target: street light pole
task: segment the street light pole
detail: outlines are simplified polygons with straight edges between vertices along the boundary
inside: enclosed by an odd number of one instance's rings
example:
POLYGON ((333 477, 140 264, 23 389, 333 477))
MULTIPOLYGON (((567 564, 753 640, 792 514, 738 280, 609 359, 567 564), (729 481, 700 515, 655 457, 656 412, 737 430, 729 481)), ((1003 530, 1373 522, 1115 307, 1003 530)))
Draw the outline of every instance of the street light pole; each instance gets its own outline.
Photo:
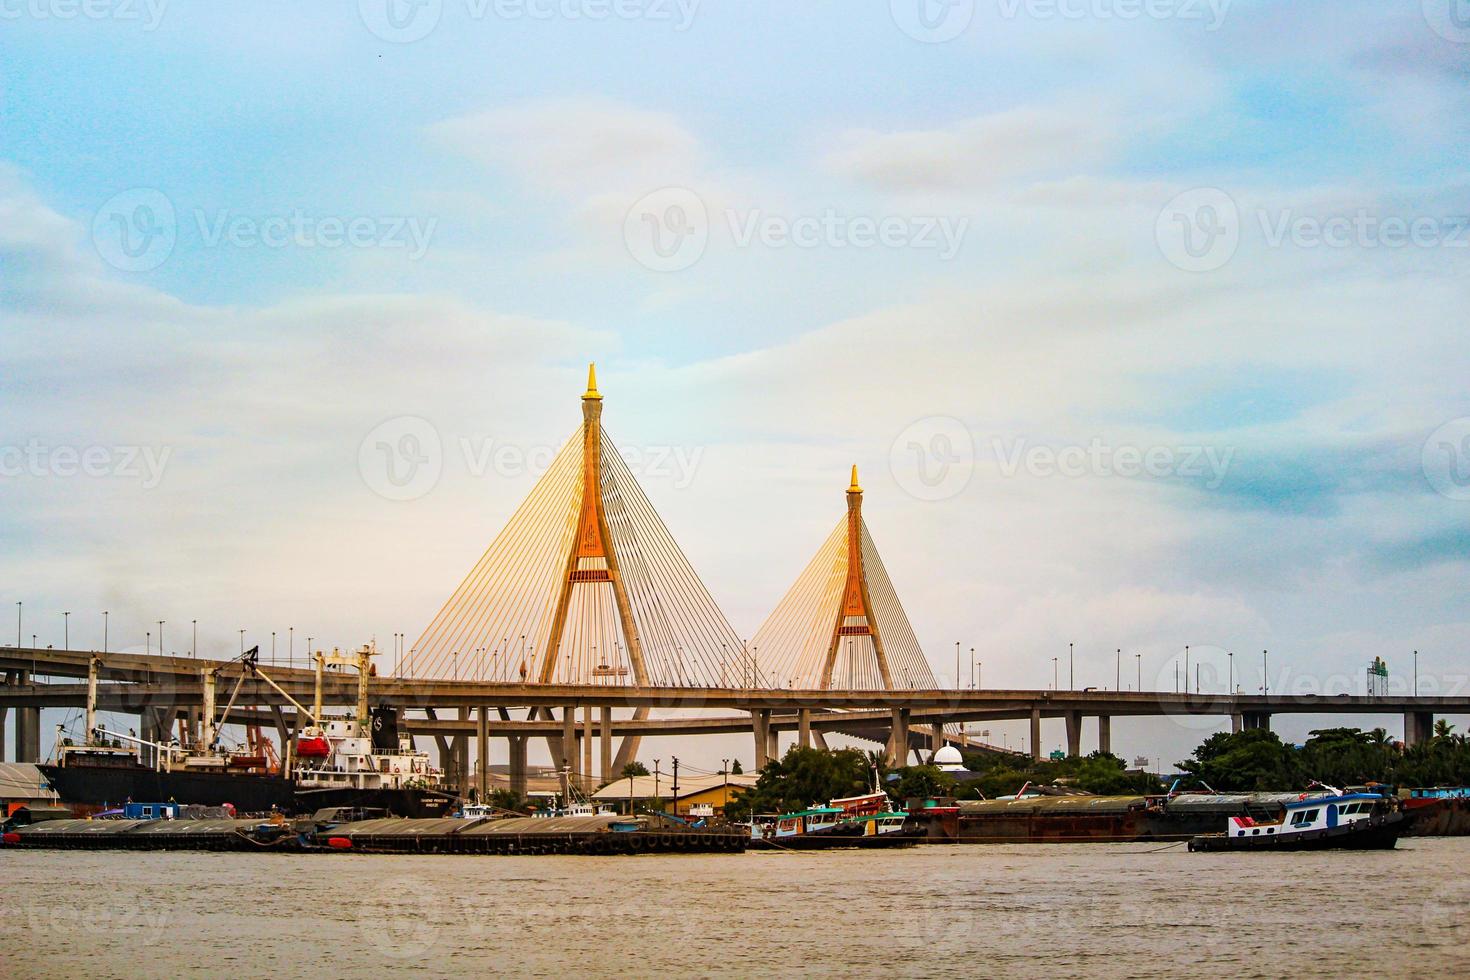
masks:
POLYGON ((1138 690, 1142 691, 1141 682, 1141 652, 1136 654, 1137 678, 1138 690))
POLYGON ((1269 695, 1269 690, 1268 651, 1263 649, 1263 695, 1269 695))
POLYGON ((22 624, 23 602, 17 600, 17 641, 16 648, 19 649, 23 647, 22 630, 22 624))
POLYGON ((1418 697, 1418 650, 1413 650, 1413 696, 1418 697))
POLYGON ((1053 688, 1054 690, 1058 689, 1058 658, 1053 656, 1052 660, 1054 667, 1054 683, 1053 688))
POLYGON ((1075 690, 1074 661, 1074 644, 1069 641, 1069 690, 1075 690))
POLYGON ((158 620, 160 641, 160 656, 165 655, 164 644, 164 636, 163 631, 164 621, 158 620))
POLYGON ((64 612, 64 650, 69 651, 69 611, 64 612))
POLYGON ((197 619, 191 621, 192 632, 191 645, 191 658, 197 659, 197 619))
POLYGON ((108 653, 108 638, 109 612, 108 610, 104 610, 104 653, 108 653))
POLYGON ((1115 686, 1114 690, 1117 691, 1121 689, 1121 648, 1117 648, 1115 656, 1115 686))

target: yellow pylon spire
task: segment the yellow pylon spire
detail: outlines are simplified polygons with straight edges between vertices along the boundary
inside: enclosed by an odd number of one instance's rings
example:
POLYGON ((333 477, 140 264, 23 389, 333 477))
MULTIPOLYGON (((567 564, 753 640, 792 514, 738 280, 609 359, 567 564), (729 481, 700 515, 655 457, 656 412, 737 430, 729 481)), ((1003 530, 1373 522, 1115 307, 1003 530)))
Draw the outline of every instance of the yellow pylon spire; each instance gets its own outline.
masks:
POLYGON ((595 363, 589 363, 588 380, 588 387, 582 398, 589 400, 599 400, 603 397, 597 390, 595 370, 595 363))
POLYGON ((851 481, 847 493, 863 493, 859 484, 856 464, 853 464, 851 471, 851 481))

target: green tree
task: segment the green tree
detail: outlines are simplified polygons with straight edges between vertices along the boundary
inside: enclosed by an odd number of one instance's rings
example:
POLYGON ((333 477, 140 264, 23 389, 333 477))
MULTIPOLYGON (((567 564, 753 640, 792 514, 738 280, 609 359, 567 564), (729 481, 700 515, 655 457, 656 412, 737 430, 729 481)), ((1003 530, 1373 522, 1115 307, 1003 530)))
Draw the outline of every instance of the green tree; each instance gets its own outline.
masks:
POLYGON ((628 763, 623 767, 618 777, 624 779, 651 775, 649 771, 642 763, 635 760, 628 763))
POLYGON ((899 771, 900 779, 888 789, 888 793, 901 803, 914 799, 926 799, 944 796, 953 796, 956 784, 954 778, 933 765, 907 767, 899 771))
POLYGON ((1265 791, 1289 789, 1302 782, 1293 747, 1281 743, 1279 736, 1267 729, 1250 729, 1235 733, 1217 733, 1207 738, 1196 750, 1194 757, 1178 764, 1178 768, 1197 777, 1218 791, 1265 791))
POLYGON ((763 769, 756 786, 738 791, 727 810, 730 819, 744 819, 752 813, 776 813, 798 811, 834 798, 859 794, 868 787, 871 775, 867 760, 860 751, 847 749, 833 752, 794 746, 779 760, 773 760, 763 769))
POLYGON ((733 775, 740 775, 744 774, 743 768, 738 758, 732 760, 730 772, 733 775))

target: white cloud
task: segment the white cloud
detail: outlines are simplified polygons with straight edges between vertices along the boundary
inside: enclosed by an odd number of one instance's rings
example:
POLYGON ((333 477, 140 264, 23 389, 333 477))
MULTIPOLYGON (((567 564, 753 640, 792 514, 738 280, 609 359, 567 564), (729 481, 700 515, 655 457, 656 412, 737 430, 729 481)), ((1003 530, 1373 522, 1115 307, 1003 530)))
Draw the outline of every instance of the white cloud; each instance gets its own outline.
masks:
POLYGON ((429 128, 429 137, 440 146, 496 168, 505 169, 527 183, 560 194, 590 195, 611 189, 643 188, 644 192, 667 183, 686 182, 699 165, 702 155, 698 141, 670 114, 637 108, 601 98, 539 100, 483 111, 439 122, 429 128))

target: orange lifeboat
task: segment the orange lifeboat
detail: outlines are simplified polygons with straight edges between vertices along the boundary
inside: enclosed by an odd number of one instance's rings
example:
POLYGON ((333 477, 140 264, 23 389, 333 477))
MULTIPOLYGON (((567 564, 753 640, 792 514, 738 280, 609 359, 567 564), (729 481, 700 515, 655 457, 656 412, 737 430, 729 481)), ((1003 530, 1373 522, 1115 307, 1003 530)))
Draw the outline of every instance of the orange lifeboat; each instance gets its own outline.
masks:
POLYGON ((331 755, 331 746, 323 731, 315 726, 304 729, 297 742, 296 753, 298 758, 325 758, 331 755))

